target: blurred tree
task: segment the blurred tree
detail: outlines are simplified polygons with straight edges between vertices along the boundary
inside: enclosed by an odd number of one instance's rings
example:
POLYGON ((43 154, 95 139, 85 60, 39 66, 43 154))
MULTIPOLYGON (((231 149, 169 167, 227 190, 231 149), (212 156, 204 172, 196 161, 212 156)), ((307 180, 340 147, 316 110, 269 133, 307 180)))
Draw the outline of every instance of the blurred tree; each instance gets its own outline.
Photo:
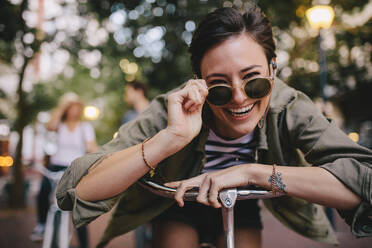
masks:
MULTIPOLYGON (((103 0, 79 1, 79 16, 86 19, 86 29, 80 28, 80 34, 74 38, 67 37, 61 46, 70 52, 70 67, 74 73, 69 77, 61 76, 59 82, 71 81, 68 85, 80 84, 83 89, 91 88, 89 95, 86 90, 81 94, 87 94, 87 98, 99 100, 104 103, 104 116, 95 122, 97 127, 106 127, 97 130, 99 143, 107 141, 119 124, 119 120, 126 107, 122 100, 123 84, 136 78, 146 81, 150 87, 150 95, 153 96, 171 89, 192 77, 192 73, 187 50, 195 27, 203 16, 217 7, 230 6, 245 8, 252 6, 252 2, 256 2, 271 19, 278 47, 277 51, 279 67, 278 76, 291 85, 314 98, 320 95, 318 52, 315 30, 311 30, 304 16, 306 9, 310 8, 315 1, 305 0, 273 1, 221 1, 193 0, 189 1, 155 0, 127 1, 103 0), (95 64, 84 63, 84 57, 91 57, 95 53, 99 58, 95 64), (129 64, 139 66, 135 71, 128 70, 129 64)), ((334 25, 327 31, 326 40, 328 72, 328 83, 327 92, 329 97, 336 97, 351 89, 357 89, 360 85, 371 82, 370 45, 368 40, 371 35, 370 16, 364 14, 366 20, 351 26, 346 16, 356 16, 365 11, 372 2, 360 1, 338 0, 331 3, 337 13, 334 25), (355 54, 362 53, 358 61, 364 60, 361 66, 355 63, 355 54)))
MULTIPOLYGON (((324 42, 324 47, 326 51, 328 78, 325 93, 330 100, 336 102, 342 107, 346 126, 353 125, 366 119, 371 120, 372 114, 368 108, 372 103, 372 98, 361 99, 357 97, 351 100, 348 92, 353 91, 358 92, 372 83, 372 59, 371 54, 372 50, 371 39, 372 35, 371 20, 372 14, 370 10, 372 6, 372 1, 353 1, 339 0, 328 3, 335 9, 335 19, 331 27, 326 32, 324 42), (348 101, 348 107, 355 109, 359 114, 357 118, 344 108, 344 102, 346 98, 352 101, 348 101)), ((305 1, 296 6, 295 11, 297 18, 293 19, 287 27, 276 27, 276 22, 273 21, 278 42, 279 76, 294 87, 304 92, 313 98, 320 97, 320 92, 318 54, 317 40, 317 32, 311 29, 304 17, 305 11, 311 6, 305 1), (289 58, 284 61, 283 58, 289 58)), ((321 1, 312 1, 316 3, 321 1)))
POLYGON ((18 5, 14 5, 7 1, 2 1, 0 11, 1 31, 0 52, 2 61, 9 64, 15 70, 18 77, 17 96, 16 106, 17 116, 15 123, 15 129, 19 135, 19 140, 16 149, 13 170, 13 178, 9 205, 16 208, 24 206, 23 188, 24 182, 22 160, 21 156, 22 152, 23 136, 23 130, 27 123, 28 111, 30 107, 26 101, 26 96, 23 87, 27 67, 40 49, 40 39, 36 38, 29 42, 28 40, 23 38, 27 35, 31 37, 37 37, 36 29, 31 28, 27 26, 22 16, 28 7, 28 1, 23 1, 18 5), (12 63, 16 55, 19 61, 18 66, 12 63))
MULTIPOLYGON (((161 0, 133 1, 93 1, 87 3, 88 9, 96 13, 101 23, 106 23, 122 17, 119 27, 112 31, 109 37, 111 44, 110 51, 104 51, 103 56, 113 57, 117 56, 128 57, 141 65, 144 77, 153 88, 164 91, 169 89, 192 77, 187 49, 195 24, 199 22, 201 17, 215 8, 225 6, 234 6, 240 8, 246 8, 252 6, 251 2, 256 2, 271 19, 278 47, 277 51, 279 67, 278 76, 291 85, 307 94, 313 98, 320 96, 319 70, 317 39, 317 32, 311 29, 305 17, 305 11, 314 4, 328 3, 335 9, 336 17, 332 26, 326 33, 325 42, 328 69, 328 84, 326 88, 327 97, 338 101, 348 91, 357 90, 367 84, 371 84, 371 49, 372 26, 370 9, 372 1, 359 0, 355 1, 346 0, 326 1, 295 0, 283 1, 172 1, 161 0), (153 41, 150 36, 152 30, 157 27, 161 27, 163 31, 161 39, 153 41), (155 45, 158 41, 162 51, 160 56, 154 56, 155 45)), ((363 110, 363 118, 372 119, 368 106, 354 101, 350 105, 363 110)))

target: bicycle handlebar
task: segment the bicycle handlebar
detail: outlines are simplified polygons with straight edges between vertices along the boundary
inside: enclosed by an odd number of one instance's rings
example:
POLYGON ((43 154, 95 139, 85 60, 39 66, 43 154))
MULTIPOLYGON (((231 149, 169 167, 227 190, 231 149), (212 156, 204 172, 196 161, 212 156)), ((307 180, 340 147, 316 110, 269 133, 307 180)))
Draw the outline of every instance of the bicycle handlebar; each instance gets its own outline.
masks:
MULTIPOLYGON (((253 189, 241 188, 237 188, 237 196, 236 200, 255 199, 271 198, 280 196, 284 195, 280 193, 274 194, 273 195, 272 191, 268 191, 263 189, 253 189)), ((151 181, 146 180, 138 181, 140 185, 153 193, 160 196, 168 198, 174 198, 175 192, 176 194, 177 189, 168 187, 163 185, 160 185, 151 181)), ((184 200, 189 201, 195 201, 198 195, 198 191, 192 189, 185 192, 184 196, 184 200)), ((230 190, 232 189, 223 189, 220 193, 224 191, 230 190)))

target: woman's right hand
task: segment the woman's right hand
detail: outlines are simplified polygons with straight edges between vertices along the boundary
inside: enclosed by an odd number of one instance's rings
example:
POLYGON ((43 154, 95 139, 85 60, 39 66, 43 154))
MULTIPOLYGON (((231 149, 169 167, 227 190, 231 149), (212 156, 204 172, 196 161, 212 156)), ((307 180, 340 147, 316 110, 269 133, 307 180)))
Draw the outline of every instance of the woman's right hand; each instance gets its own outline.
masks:
POLYGON ((190 142, 200 131, 202 123, 201 113, 203 105, 208 94, 207 86, 205 81, 201 79, 197 79, 193 80, 189 80, 184 88, 180 90, 170 94, 168 97, 168 122, 167 131, 168 131, 177 138, 179 138, 182 143, 186 144, 190 142))
MULTIPOLYGON (((262 178, 267 178, 271 172, 271 166, 264 166, 257 164, 241 164, 224 169, 202 174, 191 178, 179 181, 165 183, 165 186, 178 189, 175 195, 175 199, 178 203, 180 207, 184 207, 184 196, 187 190, 194 188, 199 188, 199 193, 196 199, 199 203, 218 208, 222 206, 218 199, 219 199, 219 192, 224 189, 250 185, 258 185, 257 174, 256 172, 258 167, 262 172, 262 168, 265 168, 266 175, 262 178)), ((271 186, 269 185, 259 185, 261 186, 271 186)))

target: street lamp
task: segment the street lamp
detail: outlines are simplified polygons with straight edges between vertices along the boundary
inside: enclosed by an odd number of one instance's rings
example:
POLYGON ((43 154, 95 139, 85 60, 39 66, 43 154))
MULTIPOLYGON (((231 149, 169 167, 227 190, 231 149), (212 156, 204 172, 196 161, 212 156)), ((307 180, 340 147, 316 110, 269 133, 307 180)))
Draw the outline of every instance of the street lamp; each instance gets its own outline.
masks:
POLYGON ((318 35, 318 47, 319 53, 320 75, 320 82, 322 98, 325 103, 327 101, 327 97, 325 93, 325 87, 327 83, 327 79, 326 62, 325 50, 323 46, 323 35, 324 30, 330 27, 333 21, 334 16, 334 12, 332 7, 325 5, 318 5, 311 8, 306 11, 306 16, 312 28, 319 30, 318 35))

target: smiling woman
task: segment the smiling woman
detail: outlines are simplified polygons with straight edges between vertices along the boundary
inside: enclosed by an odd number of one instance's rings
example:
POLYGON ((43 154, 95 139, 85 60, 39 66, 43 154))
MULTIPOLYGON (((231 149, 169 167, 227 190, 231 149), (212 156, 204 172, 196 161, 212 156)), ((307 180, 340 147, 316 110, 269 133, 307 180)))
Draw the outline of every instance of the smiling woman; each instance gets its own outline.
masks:
MULTIPOLYGON (((299 233, 315 240, 330 243, 337 242, 322 208, 314 203, 337 208, 352 225, 352 232, 358 236, 372 235, 367 216, 371 215, 372 152, 354 143, 340 130, 320 113, 308 97, 285 84, 275 76, 275 45, 269 20, 256 6, 243 13, 233 8, 221 8, 207 15, 196 29, 190 46, 191 60, 194 71, 199 79, 191 79, 180 87, 154 99, 149 108, 140 114, 137 119, 122 126, 115 138, 96 153, 87 155, 74 161, 60 182, 57 194, 59 206, 63 209, 72 210, 74 223, 79 226, 88 223, 118 203, 114 217, 100 245, 106 244, 113 237, 129 231, 142 223, 152 222, 154 230, 154 247, 198 247, 198 243, 206 241, 223 248, 222 226, 217 195, 221 189, 253 184, 288 196, 265 200, 266 207, 284 224, 299 233), (136 184, 143 176, 178 189, 175 199, 178 203, 157 197, 136 184), (199 188, 198 204, 184 203, 183 198, 185 191, 195 187, 199 188)), ((261 247, 261 231, 262 227, 257 200, 247 200, 236 204, 236 247, 261 247)))

